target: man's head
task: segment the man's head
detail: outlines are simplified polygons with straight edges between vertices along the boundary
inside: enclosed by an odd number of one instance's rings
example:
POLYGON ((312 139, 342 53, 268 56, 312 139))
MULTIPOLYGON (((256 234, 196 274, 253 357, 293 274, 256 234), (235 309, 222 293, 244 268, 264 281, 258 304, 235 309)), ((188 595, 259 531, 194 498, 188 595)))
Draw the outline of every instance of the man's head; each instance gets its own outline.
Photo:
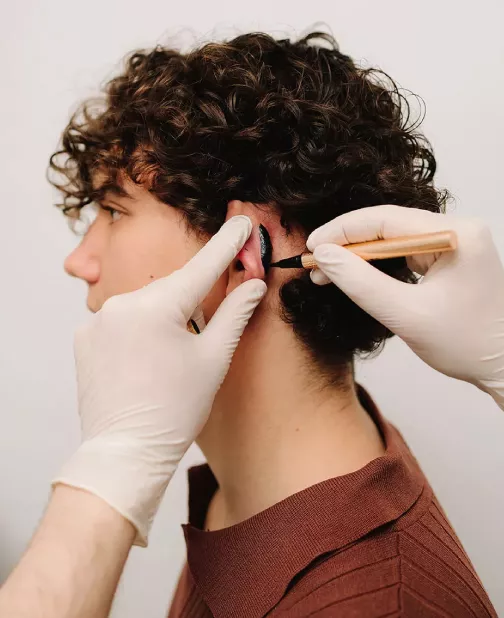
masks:
MULTIPOLYGON (((441 211, 446 196, 432 186, 436 163, 428 142, 408 124, 408 105, 392 80, 379 71, 358 68, 350 58, 340 53, 331 37, 316 32, 296 42, 276 40, 265 34, 255 33, 240 36, 229 42, 208 44, 187 54, 160 47, 131 55, 122 74, 107 83, 106 96, 98 108, 86 101, 64 131, 62 147, 51 159, 51 169, 64 174, 66 182, 53 181, 64 193, 63 210, 71 217, 90 202, 101 204, 98 216, 78 249, 66 261, 67 270, 90 283, 89 306, 96 311, 109 296, 137 288, 182 266, 232 214, 248 214, 256 225, 263 222, 272 237, 274 261, 301 251, 311 230, 344 212, 383 203, 441 211)), ((326 369, 349 363, 355 353, 373 351, 390 333, 333 286, 315 287, 307 273, 271 272, 267 281, 278 302, 268 305, 288 322, 311 355, 326 369)), ((213 291, 204 308, 209 317, 227 292, 248 277, 261 276, 260 258, 252 242, 246 259, 235 262, 213 291)), ((379 266, 397 278, 413 279, 403 260, 390 260, 379 266)))

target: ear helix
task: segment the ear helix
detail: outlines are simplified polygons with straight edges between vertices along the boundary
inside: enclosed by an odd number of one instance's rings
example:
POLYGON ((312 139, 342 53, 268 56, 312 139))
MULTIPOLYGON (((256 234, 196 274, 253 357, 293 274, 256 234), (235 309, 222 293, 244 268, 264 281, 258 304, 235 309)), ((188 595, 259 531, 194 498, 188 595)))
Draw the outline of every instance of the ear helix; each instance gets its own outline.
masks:
POLYGON ((260 254, 261 260, 265 273, 267 273, 269 269, 271 263, 272 255, 272 245, 270 236, 266 228, 261 224, 259 226, 260 254))

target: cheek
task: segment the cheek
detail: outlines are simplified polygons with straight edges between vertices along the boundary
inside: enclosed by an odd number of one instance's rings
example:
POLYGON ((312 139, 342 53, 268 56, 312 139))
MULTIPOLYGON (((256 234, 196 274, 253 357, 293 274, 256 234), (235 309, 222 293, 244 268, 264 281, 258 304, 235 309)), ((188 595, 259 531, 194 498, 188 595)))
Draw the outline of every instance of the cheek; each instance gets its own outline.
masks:
POLYGON ((195 237, 183 232, 178 226, 168 225, 149 226, 145 228, 138 223, 133 229, 117 230, 111 239, 107 251, 102 260, 102 270, 101 283, 107 295, 121 293, 138 289, 155 280, 169 275, 183 266, 205 244, 195 237))
MULTIPOLYGON (((194 234, 188 233, 186 227, 163 220, 154 225, 144 226, 139 221, 135 227, 118 229, 111 238, 101 263, 101 275, 99 285, 95 292, 103 296, 103 300, 110 296, 136 290, 155 280, 169 275, 182 267, 201 249, 206 242, 194 234)), ((228 276, 224 272, 202 304, 203 311, 206 321, 209 321, 226 295, 228 276)))

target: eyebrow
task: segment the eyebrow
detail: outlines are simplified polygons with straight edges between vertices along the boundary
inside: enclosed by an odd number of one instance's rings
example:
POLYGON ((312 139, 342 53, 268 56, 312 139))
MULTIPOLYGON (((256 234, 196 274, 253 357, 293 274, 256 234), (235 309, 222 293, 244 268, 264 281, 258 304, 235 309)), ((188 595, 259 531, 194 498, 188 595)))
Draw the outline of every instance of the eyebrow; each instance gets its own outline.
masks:
POLYGON ((135 201, 133 197, 122 187, 114 183, 106 183, 97 188, 93 189, 94 199, 99 200, 110 199, 110 197, 118 197, 130 200, 135 201))

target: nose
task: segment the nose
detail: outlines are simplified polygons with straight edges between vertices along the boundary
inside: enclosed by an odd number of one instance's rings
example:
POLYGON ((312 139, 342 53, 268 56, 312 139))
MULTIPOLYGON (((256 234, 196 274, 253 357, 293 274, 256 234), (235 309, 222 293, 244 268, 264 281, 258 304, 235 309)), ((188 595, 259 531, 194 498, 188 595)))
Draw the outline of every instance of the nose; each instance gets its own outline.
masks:
POLYGON ((100 264, 96 255, 94 255, 86 238, 84 238, 77 248, 71 253, 67 257, 64 262, 64 270, 70 275, 81 279, 85 281, 89 284, 93 284, 98 281, 100 274, 100 264))

